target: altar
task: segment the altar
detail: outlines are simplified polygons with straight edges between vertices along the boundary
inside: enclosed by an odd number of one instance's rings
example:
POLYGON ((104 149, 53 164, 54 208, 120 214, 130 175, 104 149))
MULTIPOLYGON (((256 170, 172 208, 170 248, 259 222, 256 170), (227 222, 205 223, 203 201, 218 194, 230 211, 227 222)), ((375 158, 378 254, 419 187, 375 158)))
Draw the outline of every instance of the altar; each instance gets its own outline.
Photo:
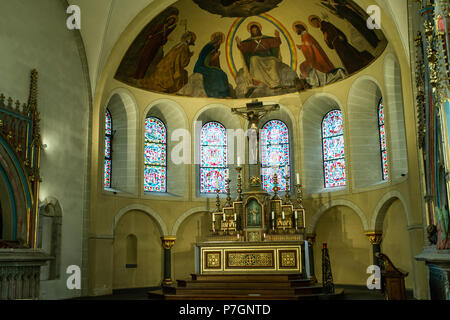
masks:
MULTIPOLYGON (((237 195, 236 199, 231 199, 230 178, 225 179, 226 193, 225 203, 221 202, 218 181, 216 192, 216 207, 211 214, 210 234, 202 241, 195 245, 195 256, 196 274, 296 274, 306 279, 310 277, 311 266, 309 256, 309 246, 306 240, 306 222, 302 196, 302 187, 297 173, 295 188, 295 197, 291 200, 290 175, 279 177, 277 163, 279 156, 273 151, 273 164, 271 177, 273 188, 273 195, 262 188, 261 177, 258 122, 263 116, 272 111, 279 109, 279 105, 265 105, 261 102, 254 101, 243 108, 232 109, 233 113, 243 116, 248 122, 248 164, 242 167, 238 158, 236 191, 237 195), (286 188, 284 197, 280 197, 279 192, 280 179, 284 179, 286 188), (242 180, 242 169, 248 170, 249 181, 243 187, 242 180)), ((266 139, 277 132, 265 132, 266 139)))
POLYGON ((304 242, 296 241, 265 241, 250 243, 239 241, 237 242, 210 242, 198 243, 196 246, 196 273, 201 274, 223 274, 246 273, 252 274, 257 273, 274 273, 303 274, 305 279, 307 277, 305 265, 304 242))

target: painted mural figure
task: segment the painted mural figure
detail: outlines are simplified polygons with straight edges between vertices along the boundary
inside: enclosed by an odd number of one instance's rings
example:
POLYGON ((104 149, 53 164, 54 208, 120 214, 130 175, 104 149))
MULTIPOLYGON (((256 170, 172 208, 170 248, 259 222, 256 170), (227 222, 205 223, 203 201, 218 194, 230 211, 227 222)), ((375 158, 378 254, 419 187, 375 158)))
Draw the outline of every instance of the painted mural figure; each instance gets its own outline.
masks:
POLYGON ((138 83, 141 88, 166 93, 177 93, 188 81, 188 73, 185 69, 188 65, 193 54, 188 47, 195 45, 196 37, 195 33, 189 31, 183 34, 181 38, 181 42, 172 48, 168 53, 158 64, 154 73, 149 77, 139 81, 138 83))
POLYGON ((367 51, 360 52, 347 41, 347 38, 343 32, 331 23, 326 21, 322 21, 318 16, 314 15, 309 17, 309 21, 312 26, 316 28, 320 28, 324 35, 324 39, 329 48, 336 50, 349 75, 365 67, 374 57, 367 51))
POLYGON ((355 10, 347 0, 328 0, 321 2, 323 6, 327 8, 332 13, 339 17, 348 21, 369 43, 375 49, 380 41, 377 36, 374 30, 367 28, 367 23, 365 19, 355 10))
POLYGON ((134 76, 135 79, 143 79, 147 71, 157 55, 159 50, 167 43, 168 37, 171 32, 176 28, 178 20, 178 15, 170 15, 164 22, 156 26, 150 30, 143 48, 140 54, 134 76))
POLYGON ((335 68, 325 52, 315 38, 308 33, 307 28, 305 24, 300 22, 294 23, 294 28, 297 34, 301 36, 302 44, 297 46, 302 52, 306 60, 306 61, 301 64, 300 69, 305 79, 307 77, 311 68, 315 69, 323 73, 327 73, 331 71, 335 68))
POLYGON ((282 63, 280 59, 280 49, 281 41, 279 32, 275 30, 275 37, 263 35, 261 31, 261 25, 256 22, 252 22, 248 25, 248 29, 251 34, 251 37, 243 41, 238 37, 236 37, 237 46, 242 53, 244 58, 246 68, 248 71, 248 75, 253 86, 258 86, 265 85, 270 88, 276 88, 281 86, 280 65, 282 63))
POLYGON ((345 71, 341 68, 336 68, 330 60, 325 52, 315 38, 308 33, 307 26, 303 23, 299 21, 293 23, 294 32, 301 36, 302 44, 297 46, 302 52, 306 60, 300 66, 301 78, 306 80, 306 83, 313 88, 332 83, 342 79, 346 76, 345 71))
POLYGON ((219 48, 225 39, 225 35, 221 32, 216 32, 211 37, 211 41, 204 46, 200 53, 194 68, 194 73, 199 73, 203 75, 203 83, 204 89, 208 97, 222 98, 226 98, 230 96, 230 89, 227 74, 221 69, 219 60, 220 54, 219 48))

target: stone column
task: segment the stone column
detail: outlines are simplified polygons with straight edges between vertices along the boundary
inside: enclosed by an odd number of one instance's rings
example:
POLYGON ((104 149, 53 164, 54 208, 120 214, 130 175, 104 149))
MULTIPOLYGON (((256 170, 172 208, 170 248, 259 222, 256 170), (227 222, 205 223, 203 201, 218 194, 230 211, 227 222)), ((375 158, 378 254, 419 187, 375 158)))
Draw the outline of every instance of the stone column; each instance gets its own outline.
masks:
POLYGON ((171 278, 171 249, 173 246, 175 242, 176 238, 175 236, 163 236, 162 238, 161 236, 162 244, 162 245, 164 249, 164 277, 162 283, 163 286, 171 285, 173 282, 171 278))
POLYGON ((308 242, 308 246, 310 265, 310 270, 311 280, 315 282, 317 282, 316 275, 315 277, 314 263, 314 259, 313 248, 316 236, 316 234, 311 233, 313 234, 308 234, 307 233, 306 238, 308 242))
POLYGON ((381 252, 382 231, 367 231, 369 232, 365 232, 365 234, 368 238, 368 239, 372 246, 373 256, 373 264, 378 266, 381 267, 380 263, 377 257, 376 258, 376 254, 381 252))

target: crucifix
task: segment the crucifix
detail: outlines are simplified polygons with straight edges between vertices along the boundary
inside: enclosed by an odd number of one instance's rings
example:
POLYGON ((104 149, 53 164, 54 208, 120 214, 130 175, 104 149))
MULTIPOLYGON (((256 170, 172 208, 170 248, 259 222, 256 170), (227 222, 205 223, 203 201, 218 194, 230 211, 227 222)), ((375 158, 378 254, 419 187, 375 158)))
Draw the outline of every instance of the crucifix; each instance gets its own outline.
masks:
POLYGON ((232 113, 240 116, 248 121, 248 157, 250 184, 253 187, 261 188, 260 168, 259 143, 259 135, 258 122, 269 113, 280 109, 279 104, 273 104, 265 105, 256 99, 246 105, 246 107, 236 108, 232 108, 232 113))

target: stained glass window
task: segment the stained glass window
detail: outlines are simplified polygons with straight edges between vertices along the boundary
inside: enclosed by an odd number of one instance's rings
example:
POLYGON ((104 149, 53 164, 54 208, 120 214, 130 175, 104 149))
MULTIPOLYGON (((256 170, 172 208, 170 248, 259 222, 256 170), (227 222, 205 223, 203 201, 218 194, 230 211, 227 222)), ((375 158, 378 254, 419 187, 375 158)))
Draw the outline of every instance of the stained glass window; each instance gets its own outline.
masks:
POLYGON ((105 149, 104 172, 104 188, 111 188, 112 163, 112 118, 110 113, 108 109, 106 109, 105 116, 105 149))
POLYGON ((279 191, 285 191, 290 185, 290 179, 287 179, 287 186, 286 183, 286 176, 290 176, 290 167, 289 163, 290 159, 289 148, 289 134, 288 129, 285 123, 279 120, 270 120, 262 127, 260 136, 261 154, 261 174, 263 189, 269 192, 273 192, 274 184, 274 173, 277 173, 278 185, 279 191))
POLYGON ((148 117, 145 121, 145 148, 144 171, 144 192, 166 192, 167 172, 167 147, 166 128, 164 124, 160 119, 153 117, 148 117))
POLYGON ((227 135, 225 127, 218 122, 208 122, 201 128, 201 144, 200 187, 200 193, 215 193, 217 188, 220 190, 220 193, 226 193, 226 180, 228 176, 227 145, 227 135))
POLYGON ((382 173, 383 180, 388 180, 389 178, 389 174, 387 156, 386 136, 385 123, 385 117, 383 101, 381 98, 380 101, 378 105, 378 124, 379 128, 380 146, 381 155, 382 173))
POLYGON ((330 188, 344 186, 346 185, 345 166, 343 119, 342 112, 339 110, 332 110, 325 115, 322 122, 322 140, 323 154, 324 176, 324 180, 325 188, 330 188))

